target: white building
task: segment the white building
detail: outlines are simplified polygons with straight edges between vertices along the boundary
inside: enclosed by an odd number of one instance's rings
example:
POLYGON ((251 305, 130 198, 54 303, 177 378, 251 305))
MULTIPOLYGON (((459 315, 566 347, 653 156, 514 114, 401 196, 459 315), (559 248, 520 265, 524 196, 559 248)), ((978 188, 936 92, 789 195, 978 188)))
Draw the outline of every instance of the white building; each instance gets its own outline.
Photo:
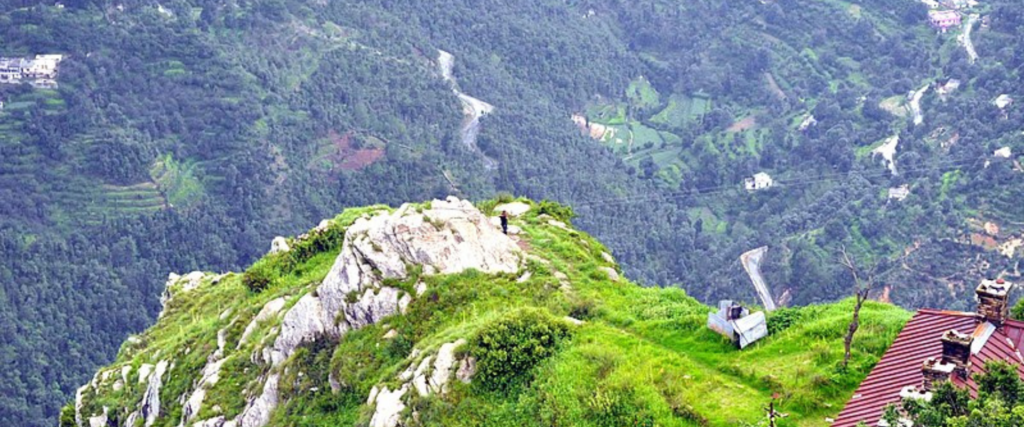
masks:
POLYGON ((63 60, 63 55, 57 54, 47 54, 45 55, 36 55, 34 59, 30 61, 25 74, 37 78, 41 78, 52 79, 56 77, 58 65, 63 60))
POLYGON ((905 184, 899 187, 888 188, 888 198, 891 200, 902 201, 906 199, 910 195, 910 191, 909 186, 905 184))
POLYGON ((994 100, 994 104, 1000 109, 1004 109, 1013 104, 1014 100, 1010 96, 1006 94, 1002 94, 994 100))
POLYGON ((763 172, 756 174, 752 177, 745 180, 745 188, 749 191, 753 191, 766 189, 771 188, 774 184, 772 177, 766 173, 763 172))
POLYGON ((1000 149, 995 151, 993 155, 996 157, 1006 158, 1010 158, 1012 155, 1012 149, 1009 147, 1004 147, 1000 149))

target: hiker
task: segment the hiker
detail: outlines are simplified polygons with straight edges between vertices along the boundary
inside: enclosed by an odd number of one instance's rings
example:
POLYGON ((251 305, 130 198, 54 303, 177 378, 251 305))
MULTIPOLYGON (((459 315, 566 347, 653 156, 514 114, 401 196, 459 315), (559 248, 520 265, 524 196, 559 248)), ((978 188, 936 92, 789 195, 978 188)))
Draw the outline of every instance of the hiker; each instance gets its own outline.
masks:
POLYGON ((508 233, 508 215, 507 211, 502 211, 501 215, 500 216, 500 220, 503 233, 507 235, 508 233))

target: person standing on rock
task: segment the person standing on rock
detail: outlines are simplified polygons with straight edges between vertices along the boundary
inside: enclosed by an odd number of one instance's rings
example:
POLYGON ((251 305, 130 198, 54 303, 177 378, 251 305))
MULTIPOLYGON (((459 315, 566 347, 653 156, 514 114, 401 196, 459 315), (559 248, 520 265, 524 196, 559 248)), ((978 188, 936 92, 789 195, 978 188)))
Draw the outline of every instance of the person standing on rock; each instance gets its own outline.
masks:
POLYGON ((500 216, 500 220, 503 233, 507 235, 508 233, 508 215, 507 211, 502 211, 501 215, 500 216))

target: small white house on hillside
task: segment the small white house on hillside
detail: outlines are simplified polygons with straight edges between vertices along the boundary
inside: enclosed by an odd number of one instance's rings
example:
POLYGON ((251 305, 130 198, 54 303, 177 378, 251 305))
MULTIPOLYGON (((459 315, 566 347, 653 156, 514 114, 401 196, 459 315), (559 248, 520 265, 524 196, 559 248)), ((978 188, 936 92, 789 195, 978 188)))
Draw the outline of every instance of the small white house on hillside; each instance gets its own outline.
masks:
POLYGON ((752 177, 745 180, 745 188, 749 191, 754 191, 766 189, 770 188, 774 186, 774 182, 771 176, 766 173, 763 172, 756 174, 752 177))

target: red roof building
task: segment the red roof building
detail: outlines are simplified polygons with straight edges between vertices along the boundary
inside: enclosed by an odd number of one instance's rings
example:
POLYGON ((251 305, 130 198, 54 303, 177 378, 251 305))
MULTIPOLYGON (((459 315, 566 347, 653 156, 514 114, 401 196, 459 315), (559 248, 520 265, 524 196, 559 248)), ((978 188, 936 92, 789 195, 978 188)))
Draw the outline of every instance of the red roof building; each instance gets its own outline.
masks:
POLYGON ((1019 375, 1024 379, 1024 358, 1019 350, 1024 340, 1024 322, 1008 319, 1009 302, 1008 297, 1013 285, 1000 281, 983 281, 976 291, 979 302, 977 313, 930 310, 920 310, 906 325, 886 353, 859 387, 831 426, 836 427, 854 427, 862 422, 869 426, 887 425, 878 423, 887 406, 898 403, 905 397, 930 397, 929 391, 937 381, 952 381, 955 385, 968 388, 972 397, 977 397, 977 387, 973 379, 983 372, 987 361, 1004 361, 1017 365, 1019 375))

